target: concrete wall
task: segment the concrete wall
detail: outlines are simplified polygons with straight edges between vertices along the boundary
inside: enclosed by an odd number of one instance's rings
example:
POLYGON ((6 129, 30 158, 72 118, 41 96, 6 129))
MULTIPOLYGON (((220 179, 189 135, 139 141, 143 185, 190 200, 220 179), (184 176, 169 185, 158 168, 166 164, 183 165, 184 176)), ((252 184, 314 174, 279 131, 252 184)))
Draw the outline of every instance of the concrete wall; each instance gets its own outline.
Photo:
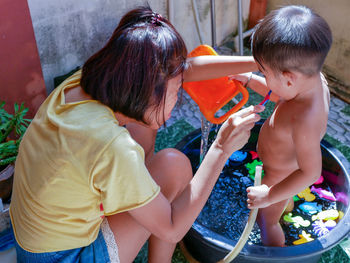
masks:
MULTIPOLYGON (((70 0, 52 1, 42 0, 28 0, 30 11, 47 91, 51 92, 53 88, 53 78, 68 72, 77 66, 83 65, 84 61, 104 45, 117 25, 122 15, 127 11, 148 1, 145 0, 70 0)), ((185 40, 189 50, 200 44, 195 25, 191 0, 173 0, 174 14, 173 23, 185 40)), ((225 37, 236 30, 237 20, 237 0, 216 1, 217 44, 221 42, 225 37)), ((211 44, 210 1, 206 0, 197 0, 200 20, 200 26, 205 43, 211 44)), ((168 0, 148 0, 153 10, 167 17, 168 11, 168 0)), ((243 5, 244 20, 247 20, 249 9, 249 0, 244 0, 243 5)))
MULTIPOLYGON (((175 18, 172 22, 184 38, 189 51, 193 49, 200 44, 199 36, 196 27, 194 15, 192 7, 192 1, 188 0, 179 0, 175 1, 174 0, 175 18)), ((215 1, 216 29, 216 41, 218 45, 229 35, 237 31, 238 18, 237 0, 226 0, 224 1, 215 1)), ((200 30, 202 34, 204 44, 212 45, 211 24, 211 5, 209 0, 197 0, 198 13, 200 22, 200 30)), ((246 0, 242 2, 242 7, 243 21, 247 24, 250 0, 246 0)))
POLYGON ((1 0, 0 3, 0 91, 0 101, 5 101, 5 109, 12 113, 14 110, 14 102, 20 104, 24 102, 29 111, 26 117, 32 118, 43 101, 46 97, 46 91, 43 77, 36 43, 28 6, 26 0, 1 0))
POLYGON ((324 71, 334 83, 330 84, 331 90, 337 95, 346 101, 350 103, 350 25, 349 21, 350 5, 350 0, 272 0, 268 0, 267 13, 271 10, 276 9, 282 5, 291 4, 299 4, 307 6, 313 9, 327 21, 331 28, 333 36, 333 44, 325 62, 324 71))
MULTIPOLYGON (((74 68, 83 64, 85 60, 102 47, 106 42, 118 23, 121 17, 126 11, 131 9, 146 2, 141 0, 136 1, 120 0, 88 0, 62 0, 58 1, 36 0, 28 0, 28 3, 31 15, 38 49, 47 91, 51 92, 53 88, 53 78, 66 73, 74 68)), ((158 9, 162 9, 161 5, 157 5, 158 9)))

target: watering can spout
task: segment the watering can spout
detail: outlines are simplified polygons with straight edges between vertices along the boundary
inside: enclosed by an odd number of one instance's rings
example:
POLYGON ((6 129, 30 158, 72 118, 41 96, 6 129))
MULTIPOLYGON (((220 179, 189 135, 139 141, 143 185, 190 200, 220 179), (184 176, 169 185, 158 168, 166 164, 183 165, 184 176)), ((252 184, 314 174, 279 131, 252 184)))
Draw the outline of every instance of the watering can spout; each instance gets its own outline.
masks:
MULTIPOLYGON (((226 76, 221 78, 190 82, 186 82, 182 85, 186 91, 197 104, 205 118, 212 123, 216 124, 220 124, 226 120, 230 115, 242 108, 249 98, 249 94, 245 87, 240 82, 235 80, 231 80, 226 76), (242 94, 242 99, 233 107, 220 117, 216 117, 215 115, 219 110, 236 96, 240 93, 242 94)), ((214 49, 207 45, 200 45, 189 53, 188 57, 193 57, 207 55, 218 55, 214 49)))

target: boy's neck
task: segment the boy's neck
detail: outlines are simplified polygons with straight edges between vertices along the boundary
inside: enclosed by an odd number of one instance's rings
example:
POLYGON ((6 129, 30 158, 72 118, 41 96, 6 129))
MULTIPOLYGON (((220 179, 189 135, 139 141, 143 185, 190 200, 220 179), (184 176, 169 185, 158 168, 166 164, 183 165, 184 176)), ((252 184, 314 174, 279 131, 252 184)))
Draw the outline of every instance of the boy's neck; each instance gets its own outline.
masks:
POLYGON ((321 76, 320 74, 316 74, 312 76, 306 76, 304 75, 300 78, 298 80, 295 84, 297 89, 298 89, 298 93, 293 100, 304 100, 313 97, 316 91, 318 93, 322 87, 322 81, 321 76))

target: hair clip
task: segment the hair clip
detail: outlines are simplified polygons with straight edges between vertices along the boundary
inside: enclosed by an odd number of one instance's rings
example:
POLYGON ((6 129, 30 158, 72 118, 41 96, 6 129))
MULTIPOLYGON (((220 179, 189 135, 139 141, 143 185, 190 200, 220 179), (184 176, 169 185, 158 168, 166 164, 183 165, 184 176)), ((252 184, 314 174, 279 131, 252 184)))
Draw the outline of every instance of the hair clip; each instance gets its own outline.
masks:
POLYGON ((157 25, 161 25, 160 20, 161 22, 163 18, 160 14, 156 13, 154 13, 152 14, 151 23, 157 25))

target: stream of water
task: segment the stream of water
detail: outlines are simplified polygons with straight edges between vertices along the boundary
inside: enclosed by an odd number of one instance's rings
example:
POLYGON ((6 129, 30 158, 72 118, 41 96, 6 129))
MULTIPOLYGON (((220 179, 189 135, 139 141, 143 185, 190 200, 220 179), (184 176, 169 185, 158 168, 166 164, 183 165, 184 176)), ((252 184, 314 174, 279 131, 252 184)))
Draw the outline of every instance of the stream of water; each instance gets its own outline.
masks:
POLYGON ((200 154, 200 158, 199 163, 201 163, 205 156, 208 150, 208 138, 210 133, 211 127, 212 129, 213 124, 210 122, 202 115, 201 120, 201 139, 200 154))

